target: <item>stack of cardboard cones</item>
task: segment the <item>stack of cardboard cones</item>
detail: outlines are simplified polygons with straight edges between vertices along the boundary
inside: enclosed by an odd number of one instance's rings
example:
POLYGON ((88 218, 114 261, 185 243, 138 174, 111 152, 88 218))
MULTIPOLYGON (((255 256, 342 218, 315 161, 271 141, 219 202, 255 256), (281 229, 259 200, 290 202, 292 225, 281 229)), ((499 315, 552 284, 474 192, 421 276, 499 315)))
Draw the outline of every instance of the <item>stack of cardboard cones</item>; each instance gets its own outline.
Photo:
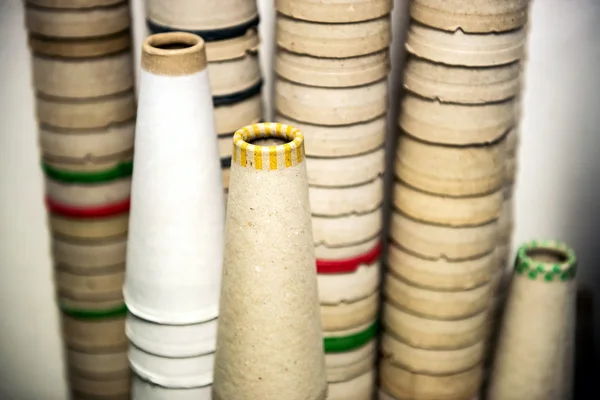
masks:
POLYGON ((276 39, 278 47, 275 63, 275 98, 276 120, 297 127, 305 134, 309 190, 327 368, 329 399, 371 399, 374 377, 376 321, 378 311, 380 266, 379 261, 382 224, 383 180, 389 63, 388 48, 391 40, 390 17, 392 2, 388 0, 367 1, 357 0, 341 3, 298 0, 277 0, 276 39))
POLYGON ((399 119, 401 133, 396 154, 391 237, 387 262, 389 270, 385 281, 383 319, 385 330, 382 340, 382 358, 380 366, 380 385, 383 398, 412 399, 469 399, 476 396, 482 384, 484 356, 488 341, 492 302, 502 275, 504 254, 499 247, 501 216, 505 197, 506 169, 509 158, 508 143, 517 122, 515 99, 520 89, 520 62, 524 53, 527 0, 494 1, 480 0, 476 7, 461 1, 413 0, 410 10, 412 19, 406 45, 409 54, 404 77, 405 92, 399 119))
POLYGON ((127 360, 127 342, 124 329, 126 310, 123 299, 122 286, 124 277, 136 107, 134 98, 129 5, 127 1, 117 0, 54 1, 32 0, 26 2, 26 23, 33 60, 33 79, 36 95, 42 165, 46 178, 46 201, 49 213, 58 301, 61 309, 71 392, 76 399, 106 398, 129 399, 130 375, 127 360))
POLYGON ((232 152, 232 141, 234 132, 242 126, 258 122, 263 119, 263 105, 261 93, 262 81, 258 55, 259 41, 257 29, 259 18, 255 0, 229 0, 217 2, 200 2, 188 0, 174 0, 167 2, 160 0, 148 0, 147 26, 152 33, 179 31, 197 34, 205 40, 211 91, 213 99, 216 132, 218 137, 224 189, 226 196, 228 191, 232 152))

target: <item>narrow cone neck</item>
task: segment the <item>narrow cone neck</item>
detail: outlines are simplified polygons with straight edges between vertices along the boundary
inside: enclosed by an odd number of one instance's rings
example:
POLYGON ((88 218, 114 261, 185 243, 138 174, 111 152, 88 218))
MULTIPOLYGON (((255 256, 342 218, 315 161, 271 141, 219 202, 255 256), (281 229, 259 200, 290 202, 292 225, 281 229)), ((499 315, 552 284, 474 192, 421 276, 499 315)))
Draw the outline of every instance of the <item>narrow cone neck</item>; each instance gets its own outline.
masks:
POLYGON ((157 75, 176 76, 191 75, 204 70, 207 65, 207 61, 204 41, 198 36, 193 34, 181 32, 171 32, 152 35, 146 38, 142 45, 142 54, 141 65, 144 70, 157 75))

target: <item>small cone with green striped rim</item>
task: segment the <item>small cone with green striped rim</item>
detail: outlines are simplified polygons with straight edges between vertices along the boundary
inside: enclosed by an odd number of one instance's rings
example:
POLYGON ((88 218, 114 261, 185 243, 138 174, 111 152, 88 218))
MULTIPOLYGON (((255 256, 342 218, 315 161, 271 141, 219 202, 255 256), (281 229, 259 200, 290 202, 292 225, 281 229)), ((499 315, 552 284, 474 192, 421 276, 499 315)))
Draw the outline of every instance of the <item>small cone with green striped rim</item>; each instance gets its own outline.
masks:
POLYGON ((514 273, 507 299, 492 371, 489 393, 489 400, 562 400, 571 398, 573 372, 575 307, 577 258, 574 251, 564 243, 553 241, 532 241, 521 246, 517 252, 514 273))

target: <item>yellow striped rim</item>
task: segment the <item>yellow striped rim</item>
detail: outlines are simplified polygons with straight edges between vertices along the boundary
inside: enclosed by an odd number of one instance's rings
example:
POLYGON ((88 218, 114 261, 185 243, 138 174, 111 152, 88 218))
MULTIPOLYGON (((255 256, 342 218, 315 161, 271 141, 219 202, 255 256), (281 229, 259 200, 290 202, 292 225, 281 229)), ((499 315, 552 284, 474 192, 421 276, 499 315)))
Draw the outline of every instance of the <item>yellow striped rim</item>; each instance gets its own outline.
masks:
POLYGON ((266 122, 268 123, 259 123, 246 126, 235 132, 233 139, 234 144, 233 153, 233 162, 243 167, 252 168, 259 170, 277 170, 292 167, 301 163, 304 158, 304 138, 300 130, 289 125, 283 124, 266 122), (282 145, 270 146, 266 146, 254 145, 250 143, 253 140, 263 138, 278 138, 290 141, 282 145))

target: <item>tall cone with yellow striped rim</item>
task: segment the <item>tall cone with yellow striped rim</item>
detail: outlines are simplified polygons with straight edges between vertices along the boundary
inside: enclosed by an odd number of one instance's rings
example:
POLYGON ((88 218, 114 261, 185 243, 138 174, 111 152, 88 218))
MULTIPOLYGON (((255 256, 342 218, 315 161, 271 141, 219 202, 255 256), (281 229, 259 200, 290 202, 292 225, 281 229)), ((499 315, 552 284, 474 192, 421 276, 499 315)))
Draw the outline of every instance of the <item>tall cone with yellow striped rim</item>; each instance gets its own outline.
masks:
POLYGON ((235 132, 231 177, 226 224, 226 240, 220 303, 220 313, 214 371, 213 398, 219 400, 250 399, 273 400, 322 400, 326 398, 327 391, 313 242, 304 151, 304 137, 299 130, 288 125, 273 123, 264 123, 247 126, 235 132))

